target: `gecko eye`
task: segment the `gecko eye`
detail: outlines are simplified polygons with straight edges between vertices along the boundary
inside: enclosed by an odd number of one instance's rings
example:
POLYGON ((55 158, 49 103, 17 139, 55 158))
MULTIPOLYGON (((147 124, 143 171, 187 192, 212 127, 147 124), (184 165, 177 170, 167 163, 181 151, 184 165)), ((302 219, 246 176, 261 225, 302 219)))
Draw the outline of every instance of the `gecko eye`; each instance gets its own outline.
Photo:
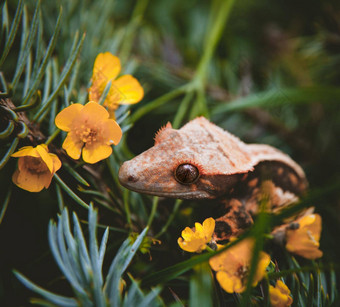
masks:
POLYGON ((175 173, 175 177, 178 182, 182 184, 190 184, 196 181, 196 180, 199 176, 199 172, 196 166, 189 164, 181 164, 176 168, 175 173))

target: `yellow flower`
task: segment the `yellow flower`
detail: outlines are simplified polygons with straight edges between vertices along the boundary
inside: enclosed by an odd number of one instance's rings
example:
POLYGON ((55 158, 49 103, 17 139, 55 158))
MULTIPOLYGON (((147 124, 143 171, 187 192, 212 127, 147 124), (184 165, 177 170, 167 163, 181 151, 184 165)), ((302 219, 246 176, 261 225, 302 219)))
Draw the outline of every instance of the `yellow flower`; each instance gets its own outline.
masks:
POLYGON ((113 55, 109 52, 101 53, 96 57, 93 69, 92 80, 92 84, 89 90, 89 100, 92 101, 98 102, 108 82, 111 81, 111 86, 107 96, 104 102, 104 106, 108 107, 111 117, 114 117, 114 112, 120 104, 134 104, 140 101, 144 95, 144 91, 137 79, 130 75, 124 75, 116 79, 121 70, 121 66, 119 58, 113 55))
POLYGON ((61 161, 59 159, 55 154, 49 153, 47 145, 43 144, 35 147, 30 146, 22 147, 16 152, 11 155, 13 157, 19 157, 17 170, 13 173, 12 179, 13 183, 19 187, 30 192, 39 192, 44 188, 48 188, 51 182, 53 176, 56 171, 60 169, 61 165, 61 161))
MULTIPOLYGON (((210 258, 209 263, 213 270, 217 272, 216 275, 217 280, 221 286, 226 292, 231 293, 235 292, 240 293, 246 289, 247 281, 253 252, 254 240, 250 238, 246 238, 220 254, 210 258)), ((259 281, 264 277, 266 268, 270 264, 270 259, 269 255, 261 251, 259 257, 259 261, 257 265, 257 269, 253 281, 252 286, 256 286, 259 281)), ((220 248, 224 246, 219 246, 220 248)))
POLYGON ((68 132, 67 136, 62 146, 70 157, 74 159, 79 159, 82 152, 83 160, 88 163, 95 163, 110 156, 112 149, 111 145, 113 144, 117 145, 121 139, 122 133, 120 126, 113 119, 109 119, 109 114, 104 107, 94 102, 88 102, 85 106, 78 103, 71 105, 63 110, 56 116, 55 121, 56 126, 60 129, 68 132))
POLYGON ((288 287, 281 281, 277 280, 275 287, 274 287, 270 285, 269 287, 269 291, 271 306, 274 307, 286 307, 291 305, 293 301, 292 297, 290 295, 290 291, 288 287))
POLYGON ((211 241, 215 226, 215 220, 212 218, 208 218, 203 222, 203 226, 199 223, 195 223, 195 227, 193 231, 190 227, 186 227, 181 234, 183 238, 178 238, 178 243, 181 248, 186 251, 191 252, 196 252, 201 253, 206 247, 206 243, 211 241))
POLYGON ((291 252, 301 256, 308 259, 314 259, 322 257, 323 253, 319 249, 319 244, 320 236, 322 225, 321 217, 317 214, 310 214, 303 217, 296 221, 299 225, 299 228, 294 230, 288 229, 286 233, 286 249, 291 252))

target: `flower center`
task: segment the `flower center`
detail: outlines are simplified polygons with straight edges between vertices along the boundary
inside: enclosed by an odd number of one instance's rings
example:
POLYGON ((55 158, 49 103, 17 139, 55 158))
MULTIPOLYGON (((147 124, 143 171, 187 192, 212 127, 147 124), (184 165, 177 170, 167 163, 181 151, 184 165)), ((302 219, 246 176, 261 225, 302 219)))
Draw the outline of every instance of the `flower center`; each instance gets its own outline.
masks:
POLYGON ((245 284, 246 282, 246 280, 248 276, 249 271, 249 267, 248 266, 240 265, 237 270, 236 273, 238 277, 239 277, 242 282, 242 284, 245 284))
POLYGON ((27 169, 30 173, 34 174, 38 174, 38 175, 46 172, 47 170, 49 173, 49 170, 46 164, 39 158, 29 156, 25 156, 27 157, 24 157, 24 162, 27 169))
POLYGON ((86 144, 90 145, 98 140, 98 135, 100 135, 100 129, 95 129, 87 127, 83 124, 78 128, 74 130, 76 135, 83 143, 88 143, 86 144))

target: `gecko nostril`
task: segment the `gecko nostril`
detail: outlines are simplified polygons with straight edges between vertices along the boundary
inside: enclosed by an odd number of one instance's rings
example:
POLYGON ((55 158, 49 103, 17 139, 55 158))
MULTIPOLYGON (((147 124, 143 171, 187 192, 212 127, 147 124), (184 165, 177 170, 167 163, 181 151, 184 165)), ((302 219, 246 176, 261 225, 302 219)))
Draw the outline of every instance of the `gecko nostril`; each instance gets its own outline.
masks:
POLYGON ((135 176, 131 175, 129 175, 127 179, 129 182, 137 182, 138 180, 139 179, 135 176))

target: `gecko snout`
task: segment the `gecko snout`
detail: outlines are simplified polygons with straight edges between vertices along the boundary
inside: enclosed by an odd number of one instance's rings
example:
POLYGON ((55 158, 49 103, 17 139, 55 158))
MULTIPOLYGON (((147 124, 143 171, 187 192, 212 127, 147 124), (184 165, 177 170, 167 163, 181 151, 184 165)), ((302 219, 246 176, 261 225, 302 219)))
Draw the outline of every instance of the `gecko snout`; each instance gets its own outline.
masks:
POLYGON ((134 183, 138 181, 138 178, 137 177, 133 175, 129 175, 127 178, 127 181, 130 182, 134 183))
POLYGON ((119 170, 119 174, 118 175, 120 183, 123 185, 135 183, 139 180, 137 175, 136 175, 129 170, 129 168, 126 163, 123 163, 123 164, 119 170))

